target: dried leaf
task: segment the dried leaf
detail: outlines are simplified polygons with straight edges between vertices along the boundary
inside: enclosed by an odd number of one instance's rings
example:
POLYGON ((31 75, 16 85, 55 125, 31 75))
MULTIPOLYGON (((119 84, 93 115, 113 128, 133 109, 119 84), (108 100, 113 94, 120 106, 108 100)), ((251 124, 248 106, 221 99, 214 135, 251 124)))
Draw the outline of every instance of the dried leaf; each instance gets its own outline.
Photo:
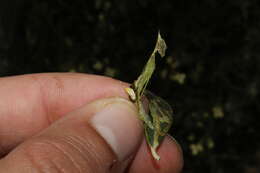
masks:
POLYGON ((134 83, 133 86, 136 90, 137 97, 138 96, 142 96, 145 89, 155 69, 155 58, 157 51, 163 58, 165 55, 165 54, 167 47, 165 42, 162 38, 159 32, 156 45, 153 52, 150 57, 143 70, 141 74, 138 78, 134 83))
POLYGON ((161 159, 160 158, 156 151, 162 141, 170 128, 172 124, 172 110, 169 104, 161 98, 157 96, 146 90, 146 87, 155 69, 155 57, 157 52, 163 57, 165 53, 167 47, 165 41, 161 37, 160 33, 158 33, 158 37, 157 42, 155 48, 143 70, 141 74, 138 78, 131 86, 131 88, 125 88, 126 92, 129 94, 130 100, 134 102, 138 108, 139 118, 143 121, 146 139, 146 140, 150 147, 153 157, 157 160, 161 159), (148 109, 149 109, 148 113, 145 111, 144 106, 142 101, 144 97, 148 100, 148 109))
POLYGON ((171 106, 164 100, 148 91, 145 91, 145 96, 149 101, 149 110, 151 118, 153 122, 153 129, 152 129, 148 126, 144 124, 145 131, 146 135, 145 135, 148 142, 151 147, 151 150, 154 157, 159 158, 159 157, 156 152, 156 150, 159 146, 162 141, 169 130, 172 124, 173 119, 172 118, 172 114, 173 112, 171 106))

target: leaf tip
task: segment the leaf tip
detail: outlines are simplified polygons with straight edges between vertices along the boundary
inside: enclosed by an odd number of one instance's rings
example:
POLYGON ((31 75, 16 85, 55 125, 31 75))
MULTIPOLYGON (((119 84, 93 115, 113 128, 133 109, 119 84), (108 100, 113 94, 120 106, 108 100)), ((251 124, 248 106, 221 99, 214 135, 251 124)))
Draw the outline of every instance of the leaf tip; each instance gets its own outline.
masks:
POLYGON ((156 46, 155 50, 159 52, 158 53, 162 56, 160 57, 164 57, 165 55, 165 51, 166 53, 167 46, 164 40, 161 36, 160 31, 158 31, 158 34, 156 46))
POLYGON ((151 147, 151 151, 152 155, 157 161, 160 160, 160 156, 157 154, 156 149, 156 148, 151 147))

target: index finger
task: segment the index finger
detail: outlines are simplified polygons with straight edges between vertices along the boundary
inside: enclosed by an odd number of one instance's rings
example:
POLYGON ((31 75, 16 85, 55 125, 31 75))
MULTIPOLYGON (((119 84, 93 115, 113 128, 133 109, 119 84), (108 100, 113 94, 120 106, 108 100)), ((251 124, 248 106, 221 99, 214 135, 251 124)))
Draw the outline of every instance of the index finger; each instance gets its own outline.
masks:
POLYGON ((93 75, 70 73, 47 73, 43 74, 35 74, 1 78, 0 83, 0 156, 11 150, 13 148, 20 143, 45 128, 65 114, 87 103, 99 98, 116 96, 128 98, 123 89, 129 84, 110 78, 101 76, 93 75))

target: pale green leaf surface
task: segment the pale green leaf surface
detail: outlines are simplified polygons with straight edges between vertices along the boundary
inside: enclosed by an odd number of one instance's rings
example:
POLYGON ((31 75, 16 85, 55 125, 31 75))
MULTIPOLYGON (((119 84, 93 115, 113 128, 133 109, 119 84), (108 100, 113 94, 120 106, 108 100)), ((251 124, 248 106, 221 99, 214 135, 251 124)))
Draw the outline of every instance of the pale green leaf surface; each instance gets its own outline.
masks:
POLYGON ((142 96, 145 89, 155 69, 155 58, 157 51, 163 58, 165 55, 165 54, 167 47, 165 42, 162 38, 160 34, 159 32, 156 45, 153 52, 150 57, 143 70, 141 74, 138 78, 134 83, 134 87, 136 90, 137 96, 142 96))
POLYGON ((141 74, 135 82, 131 86, 131 88, 126 88, 126 92, 129 94, 130 100, 134 102, 138 108, 139 118, 143 121, 146 139, 146 140, 150 147, 153 157, 157 160, 161 159, 160 158, 156 151, 160 144, 170 128, 172 124, 172 110, 169 104, 165 101, 159 97, 146 90, 146 87, 155 69, 155 59, 156 53, 159 53, 162 58, 165 54, 166 48, 166 43, 161 37, 160 33, 158 33, 158 37, 156 45, 154 50, 144 68, 141 74), (143 95, 148 101, 148 109, 149 109, 148 113, 145 111, 142 99, 143 99, 143 95))

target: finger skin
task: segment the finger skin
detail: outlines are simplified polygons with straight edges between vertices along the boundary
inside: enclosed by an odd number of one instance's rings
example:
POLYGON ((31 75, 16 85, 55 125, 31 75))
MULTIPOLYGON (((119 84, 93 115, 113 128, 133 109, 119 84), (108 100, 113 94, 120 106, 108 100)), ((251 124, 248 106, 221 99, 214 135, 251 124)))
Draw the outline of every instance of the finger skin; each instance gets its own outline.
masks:
POLYGON ((44 74, 40 74, 24 75, 12 77, 6 77, 0 79, 0 128, 0 156, 5 154, 20 143, 45 128, 65 114, 83 105, 99 98, 115 96, 123 97, 127 98, 127 96, 123 89, 129 84, 110 78, 95 75, 91 75, 72 73, 48 73, 44 74))
POLYGON ((155 160, 152 156, 145 140, 144 140, 131 165, 128 172, 131 173, 149 172, 150 173, 180 173, 182 169, 183 165, 183 156, 181 148, 177 142, 167 135, 158 150, 158 152, 161 158, 159 161, 155 160))
MULTIPOLYGON (((5 157, 0 161, 0 172, 8 172, 6 173, 15 172, 23 173, 34 172, 46 172, 51 173, 62 172, 66 173, 75 172, 91 172, 102 173, 109 172, 110 170, 116 162, 117 158, 114 153, 105 141, 90 124, 89 121, 95 114, 97 110, 96 105, 88 104, 87 105, 66 115, 57 121, 37 135, 33 137, 21 144, 13 150, 5 157)), ((103 105, 109 104, 108 103, 102 104, 103 105)))

